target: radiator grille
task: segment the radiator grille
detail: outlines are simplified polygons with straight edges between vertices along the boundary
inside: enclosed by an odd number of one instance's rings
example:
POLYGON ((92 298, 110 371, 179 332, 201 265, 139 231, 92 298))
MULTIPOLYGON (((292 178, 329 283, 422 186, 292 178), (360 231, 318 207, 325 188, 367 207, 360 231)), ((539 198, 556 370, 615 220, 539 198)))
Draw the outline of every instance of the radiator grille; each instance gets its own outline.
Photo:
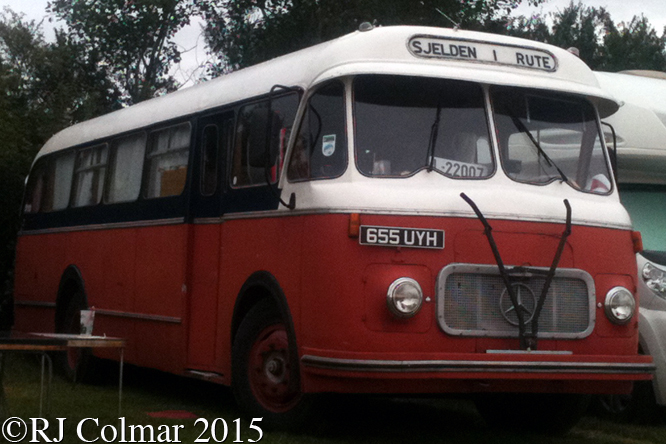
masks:
MULTIPOLYGON (((504 283, 499 274, 497 267, 459 264, 454 264, 446 267, 440 272, 437 297, 439 322, 442 329, 450 334, 468 336, 513 337, 518 336, 517 317, 504 283)), ((592 330, 594 322, 594 284, 591 276, 582 270, 568 269, 558 269, 551 285, 539 319, 539 338, 580 338, 588 335, 592 330)), ((530 320, 545 281, 545 275, 532 272, 511 273, 511 281, 514 292, 529 312, 523 315, 526 320, 530 320)), ((527 322, 527 332, 531 330, 531 322, 527 322)), ((535 270, 548 271, 540 268, 535 270)))

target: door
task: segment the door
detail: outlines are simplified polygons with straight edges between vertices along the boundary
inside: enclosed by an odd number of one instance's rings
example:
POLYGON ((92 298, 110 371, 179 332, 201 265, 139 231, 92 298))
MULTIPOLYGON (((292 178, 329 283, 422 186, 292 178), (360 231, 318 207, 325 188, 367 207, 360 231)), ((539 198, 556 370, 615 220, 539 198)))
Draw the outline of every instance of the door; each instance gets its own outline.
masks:
POLYGON ((206 371, 214 371, 218 316, 218 296, 222 247, 221 243, 223 226, 221 222, 221 211, 225 194, 226 156, 233 136, 234 112, 223 112, 200 118, 197 124, 197 142, 192 185, 190 216, 191 237, 190 248, 190 274, 188 294, 189 305, 188 368, 206 371))

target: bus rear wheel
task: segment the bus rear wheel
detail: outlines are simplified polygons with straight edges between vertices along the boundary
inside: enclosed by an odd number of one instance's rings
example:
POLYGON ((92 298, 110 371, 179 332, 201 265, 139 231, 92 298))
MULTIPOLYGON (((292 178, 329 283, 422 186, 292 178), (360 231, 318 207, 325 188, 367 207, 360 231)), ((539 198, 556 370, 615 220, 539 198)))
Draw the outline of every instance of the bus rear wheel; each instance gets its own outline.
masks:
MULTIPOLYGON (((92 372, 92 354, 90 349, 78 348, 69 348, 66 352, 62 352, 58 357, 57 361, 61 370, 68 379, 72 381, 85 381, 89 380, 92 372)), ((81 290, 77 290, 72 296, 66 306, 62 322, 57 328, 57 333, 74 334, 80 334, 80 312, 87 308, 84 295, 81 290)))
POLYGON ((298 375, 298 359, 291 354, 290 338, 284 321, 270 300, 263 300, 251 309, 241 323, 233 344, 232 389, 239 406, 251 417, 263 417, 263 422, 266 426, 290 428, 300 424, 305 418, 307 401, 301 391, 298 375))
POLYGON ((475 400, 477 409, 487 424, 492 428, 510 430, 520 430, 549 435, 562 435, 568 432, 581 418, 589 404, 590 396, 574 394, 526 394, 504 393, 491 393, 478 396, 475 400))

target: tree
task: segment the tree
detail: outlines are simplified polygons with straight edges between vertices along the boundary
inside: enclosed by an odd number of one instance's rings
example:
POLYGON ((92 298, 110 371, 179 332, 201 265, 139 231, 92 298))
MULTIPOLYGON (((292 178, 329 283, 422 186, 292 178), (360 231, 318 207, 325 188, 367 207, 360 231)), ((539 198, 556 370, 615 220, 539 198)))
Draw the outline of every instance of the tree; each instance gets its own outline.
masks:
POLYGON ((607 25, 607 31, 604 38, 604 51, 596 69, 607 71, 615 71, 635 69, 666 71, 666 30, 659 37, 656 31, 649 23, 645 15, 633 17, 632 21, 627 25, 622 24, 617 27, 611 22, 607 25))
POLYGON ((168 74, 170 67, 180 61, 180 52, 173 40, 174 35, 188 23, 191 17, 198 9, 198 0, 52 0, 47 8, 68 25, 68 36, 72 42, 82 45, 89 61, 96 60, 106 67, 106 75, 114 81, 115 85, 122 93, 122 99, 125 104, 130 105, 176 89, 177 85, 173 77, 168 74))
POLYGON ((578 49, 580 57, 588 63, 593 68, 597 66, 601 57, 602 45, 601 39, 605 32, 607 24, 611 22, 610 16, 604 8, 585 7, 580 1, 577 5, 572 2, 563 11, 554 13, 553 18, 554 22, 551 35, 548 42, 556 46, 564 48, 574 47, 578 49))
POLYGON ((118 95, 99 68, 95 60, 84 57, 81 46, 73 43, 61 32, 57 32, 55 41, 49 44, 44 40, 40 24, 33 21, 26 22, 22 16, 7 9, 0 15, 0 92, 0 150, 0 253, 0 286, 5 283, 5 278, 12 266, 16 235, 19 228, 19 213, 25 178, 36 153, 48 137, 64 127, 109 111, 117 106, 118 95))
POLYGON ((529 18, 524 17, 510 18, 506 26, 499 32, 545 42, 564 48, 576 47, 580 56, 593 70, 618 71, 630 69, 666 70, 666 29, 660 38, 643 15, 634 17, 629 24, 615 25, 609 12, 603 8, 587 7, 580 2, 576 3, 572 1, 564 10, 552 13, 547 17, 539 15, 529 18), (552 26, 547 25, 550 18, 552 26))
MULTIPOLYGON (((385 26, 401 24, 452 27, 457 23, 466 29, 474 29, 486 25, 506 15, 519 4, 522 0, 422 0, 418 1, 404 0, 226 0, 215 2, 204 2, 202 5, 206 22, 206 40, 213 53, 223 55, 216 67, 217 73, 252 65, 271 58, 341 36, 357 29, 362 22, 370 22, 385 26)), ((537 4, 544 0, 527 0, 532 4, 537 4)))

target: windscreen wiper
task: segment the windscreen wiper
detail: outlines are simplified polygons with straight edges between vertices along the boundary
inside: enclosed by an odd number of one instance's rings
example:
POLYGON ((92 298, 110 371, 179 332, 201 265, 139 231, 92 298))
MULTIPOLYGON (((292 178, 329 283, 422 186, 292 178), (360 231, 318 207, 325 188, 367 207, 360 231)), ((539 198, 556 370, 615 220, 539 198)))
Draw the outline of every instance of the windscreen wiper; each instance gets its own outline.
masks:
POLYGON ((488 241, 499 270, 500 276, 504 284, 513 306, 518 320, 519 338, 521 349, 525 350, 530 349, 532 345, 528 339, 526 331, 524 314, 529 312, 517 297, 514 291, 513 286, 503 262, 492 233, 492 228, 477 206, 465 193, 459 194, 472 208, 484 227, 484 233, 488 241))
POLYGON ((570 181, 566 175, 550 157, 541 146, 540 144, 521 120, 511 112, 508 113, 514 124, 518 129, 522 133, 526 134, 539 154, 544 158, 549 166, 555 168, 562 180, 564 182, 571 185, 570 181))
MULTIPOLYGON (((571 232, 571 208, 567 199, 564 199, 564 204, 567 212, 565 229, 561 235, 557 250, 547 274, 531 320, 531 331, 527 333, 524 314, 529 315, 529 311, 522 303, 514 293, 510 275, 503 262, 492 233, 492 228, 477 206, 465 193, 461 193, 461 196, 472 208, 484 227, 484 233, 487 238, 499 270, 500 275, 515 311, 518 321, 518 330, 521 350, 537 350, 538 321, 549 290, 562 254, 567 239, 571 232)), ((517 267, 523 270, 530 270, 526 267, 517 267)))
POLYGON ((435 119, 431 127, 430 137, 429 141, 427 162, 428 166, 427 171, 432 172, 434 168, 435 152, 435 148, 437 140, 438 135, 438 131, 441 118, 441 108, 442 110, 441 102, 438 102, 435 119))

